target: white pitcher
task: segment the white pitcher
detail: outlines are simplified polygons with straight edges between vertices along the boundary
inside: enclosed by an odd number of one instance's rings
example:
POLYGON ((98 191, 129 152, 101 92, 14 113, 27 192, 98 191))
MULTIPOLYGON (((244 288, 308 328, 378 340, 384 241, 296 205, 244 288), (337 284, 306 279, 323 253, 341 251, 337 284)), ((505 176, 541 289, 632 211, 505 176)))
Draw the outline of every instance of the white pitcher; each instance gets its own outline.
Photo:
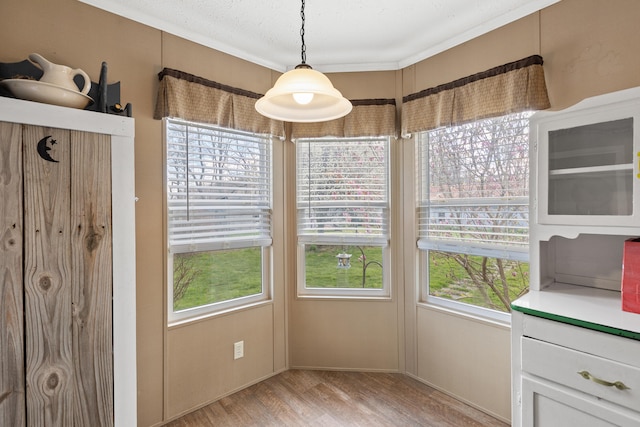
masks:
POLYGON ((63 87, 70 90, 78 91, 78 87, 73 79, 77 75, 81 75, 84 80, 84 86, 80 92, 86 95, 89 91, 91 86, 91 81, 88 75, 81 69, 72 69, 69 67, 52 63, 37 53, 33 53, 28 56, 30 60, 40 66, 44 73, 40 80, 40 81, 63 87))

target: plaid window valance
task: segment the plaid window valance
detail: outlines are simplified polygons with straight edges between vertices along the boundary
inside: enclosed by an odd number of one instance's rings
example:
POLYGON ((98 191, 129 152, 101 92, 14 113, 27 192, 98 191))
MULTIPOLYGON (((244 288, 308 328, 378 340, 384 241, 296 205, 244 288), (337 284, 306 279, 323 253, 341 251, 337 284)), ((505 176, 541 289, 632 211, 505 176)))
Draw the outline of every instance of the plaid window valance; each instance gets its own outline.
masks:
MULTIPOLYGON (((535 55, 403 97, 401 120, 401 137, 408 137, 413 133, 521 111, 546 109, 550 107, 544 76, 542 57, 535 55)), ((159 74, 160 84, 154 118, 169 117, 217 125, 230 128, 285 138, 285 127, 283 122, 267 118, 257 113, 253 104, 263 95, 225 85, 173 69, 166 68, 159 74)), ((328 137, 398 136, 395 99, 352 99, 353 109, 346 117, 325 122, 292 124, 290 139, 328 137)))

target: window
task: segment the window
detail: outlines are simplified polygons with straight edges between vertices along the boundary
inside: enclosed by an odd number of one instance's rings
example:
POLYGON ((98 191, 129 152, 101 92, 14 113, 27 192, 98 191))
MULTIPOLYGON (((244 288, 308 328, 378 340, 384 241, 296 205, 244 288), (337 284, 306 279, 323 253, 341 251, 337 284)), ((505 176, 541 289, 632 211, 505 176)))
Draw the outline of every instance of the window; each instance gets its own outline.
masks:
POLYGON ((366 297, 389 297, 389 137, 378 138, 300 139, 296 142, 297 158, 298 284, 299 295, 366 297))
POLYGON ((176 321, 264 300, 268 297, 271 236, 271 141, 269 137, 206 125, 166 119, 167 173, 169 320, 176 321))
POLYGON ((424 289, 422 300, 507 321, 511 301, 528 291, 528 228, 529 206, 528 190, 529 166, 528 120, 532 113, 524 112, 421 133, 418 139, 419 180, 418 191, 419 242, 424 289))

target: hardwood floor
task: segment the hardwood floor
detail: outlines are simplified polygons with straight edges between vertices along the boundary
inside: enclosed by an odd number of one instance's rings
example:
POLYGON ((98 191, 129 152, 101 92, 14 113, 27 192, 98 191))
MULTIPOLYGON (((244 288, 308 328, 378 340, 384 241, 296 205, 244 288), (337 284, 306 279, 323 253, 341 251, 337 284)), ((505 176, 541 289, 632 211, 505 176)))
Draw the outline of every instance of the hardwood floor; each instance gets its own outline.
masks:
POLYGON ((506 427, 506 424, 403 374, 296 370, 289 370, 222 399, 168 424, 171 427, 230 426, 236 427, 257 426, 351 426, 355 427, 394 426, 446 426, 450 427, 473 426, 506 427))

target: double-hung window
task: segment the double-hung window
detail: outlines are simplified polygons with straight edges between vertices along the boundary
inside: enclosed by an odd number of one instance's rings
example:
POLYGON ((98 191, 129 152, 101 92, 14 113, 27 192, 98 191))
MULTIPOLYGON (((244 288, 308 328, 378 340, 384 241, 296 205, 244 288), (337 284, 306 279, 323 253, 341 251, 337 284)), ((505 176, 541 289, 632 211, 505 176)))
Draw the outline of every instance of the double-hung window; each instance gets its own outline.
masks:
POLYGON ((169 320, 175 322, 262 301, 269 297, 270 253, 272 242, 271 220, 272 204, 271 137, 197 123, 165 119, 168 244, 169 320))
POLYGON ((298 295, 305 296, 354 297, 389 297, 389 280, 390 263, 389 246, 389 150, 390 139, 386 137, 368 138, 305 138, 296 140, 297 164, 298 295))
POLYGON ((423 301, 507 321, 511 301, 528 290, 529 145, 528 128, 530 111, 422 132, 418 136, 418 206, 419 236, 418 245, 421 255, 423 301))

